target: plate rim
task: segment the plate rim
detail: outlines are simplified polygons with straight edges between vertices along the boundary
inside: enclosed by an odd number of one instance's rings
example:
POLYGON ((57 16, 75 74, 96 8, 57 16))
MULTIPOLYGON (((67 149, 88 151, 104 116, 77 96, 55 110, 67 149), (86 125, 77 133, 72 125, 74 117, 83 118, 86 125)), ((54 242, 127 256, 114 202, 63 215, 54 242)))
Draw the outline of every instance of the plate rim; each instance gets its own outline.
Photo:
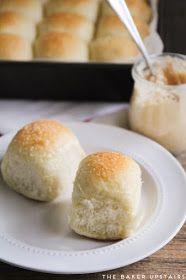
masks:
MULTIPOLYGON (((92 126, 102 128, 112 129, 119 130, 122 132, 128 133, 145 141, 147 141, 157 149, 161 151, 166 154, 171 161, 175 164, 183 176, 186 185, 186 177, 185 172, 183 168, 180 164, 167 150, 157 143, 151 140, 144 136, 140 135, 136 133, 123 128, 121 128, 109 125, 104 125, 95 123, 91 123, 73 122, 64 122, 65 125, 70 127, 73 126, 92 126)), ((33 267, 32 265, 28 266, 27 265, 23 265, 15 261, 13 262, 9 260, 2 257, 1 252, 0 253, 0 260, 3 262, 23 268, 30 270, 37 271, 45 272, 45 273, 68 274, 79 274, 89 273, 102 272, 118 268, 122 266, 121 264, 115 265, 107 267, 104 267, 100 270, 93 269, 95 270, 88 269, 80 271, 72 271, 66 270, 68 271, 60 270, 51 270, 51 268, 48 269, 47 267, 42 269, 40 268, 33 267)), ((185 213, 183 213, 183 217, 181 218, 180 219, 180 223, 175 226, 175 230, 169 235, 167 239, 162 241, 162 242, 155 246, 156 248, 149 250, 148 253, 133 258, 133 262, 126 263, 125 266, 143 259, 149 256, 157 251, 167 244, 179 231, 183 225, 186 219, 186 205, 185 207, 185 213)), ((0 144, 1 146, 1 141, 5 139, 7 137, 13 137, 13 136, 16 132, 17 131, 13 131, 4 135, 0 138, 0 144)), ((0 245, 1 243, 2 239, 0 237, 0 245)))

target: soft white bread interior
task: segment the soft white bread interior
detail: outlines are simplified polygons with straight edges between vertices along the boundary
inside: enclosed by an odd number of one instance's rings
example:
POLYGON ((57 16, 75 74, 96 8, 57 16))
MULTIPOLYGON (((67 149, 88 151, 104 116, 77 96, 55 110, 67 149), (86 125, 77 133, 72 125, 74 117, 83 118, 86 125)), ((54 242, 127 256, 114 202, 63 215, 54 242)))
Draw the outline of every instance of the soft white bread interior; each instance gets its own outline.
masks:
POLYGON ((55 14, 61 12, 69 12, 82 15, 87 17, 90 20, 95 21, 97 17, 98 9, 98 1, 92 0, 50 0, 50 1, 46 3, 46 14, 48 15, 55 14))
MULTIPOLYGON (((109 36, 121 36, 130 37, 130 35, 127 29, 116 15, 105 15, 107 16, 103 16, 99 21, 96 34, 96 38, 104 37, 109 36)), ((144 38, 148 36, 149 34, 150 33, 148 24, 140 19, 141 18, 134 17, 134 21, 139 32, 142 38, 144 38)))
POLYGON ((42 6, 40 2, 40 0, 0 0, 0 12, 8 12, 6 11, 14 12, 18 12, 23 14, 27 17, 31 18, 34 22, 38 22, 41 20, 42 16, 42 6))
POLYGON ((23 61, 27 61, 32 59, 32 48, 30 43, 22 37, 18 36, 18 35, 2 33, 1 35, 0 33, 0 59, 7 60, 23 61))
POLYGON ((51 32, 55 31, 56 32, 67 32, 81 39, 86 41, 90 41, 92 39, 94 30, 94 24, 87 17, 80 15, 71 13, 67 13, 63 12, 64 13, 60 13, 52 15, 44 19, 39 25, 39 34, 42 35, 51 32))
POLYGON ((132 234, 136 227, 137 221, 137 214, 139 210, 139 204, 141 196, 141 186, 142 182, 141 177, 141 171, 139 165, 131 158, 115 152, 100 152, 88 156, 81 162, 75 179, 72 200, 72 207, 70 219, 70 226, 78 234, 92 238, 102 240, 116 240, 125 238, 132 234))
POLYGON ((35 26, 32 20, 20 13, 12 12, 3 12, 5 13, 0 13, 0 33, 4 33, 13 34, 21 36, 27 40, 29 41, 33 41, 35 37, 36 33, 35 26))
POLYGON ((73 187, 73 183, 79 163, 83 158, 85 154, 80 145, 78 140, 71 130, 63 126, 62 124, 52 120, 39 120, 27 125, 18 132, 11 142, 6 152, 2 161, 1 168, 3 178, 9 187, 13 189, 17 192, 29 198, 42 201, 49 201, 56 198, 60 194, 66 197, 71 197, 73 187))
MULTIPOLYGON (((143 21, 148 22, 150 21, 152 15, 152 11, 150 6, 148 4, 146 0, 126 0, 126 3, 130 11, 132 16, 135 16, 142 19, 143 21)), ((101 10, 101 14, 104 15, 111 15, 115 14, 114 12, 109 5, 106 0, 103 0, 101 10)))
POLYGON ((123 36, 106 36, 108 37, 98 38, 92 41, 90 45, 90 58, 92 61, 96 61, 100 62, 101 61, 105 62, 120 61, 127 59, 132 58, 138 55, 139 53, 138 49, 136 45, 131 38, 130 38, 123 36))
POLYGON ((57 60, 66 61, 82 62, 86 62, 88 59, 88 47, 86 43, 78 38, 69 33, 61 32, 51 32, 45 34, 41 36, 36 40, 35 47, 35 54, 36 58, 41 58, 57 60))

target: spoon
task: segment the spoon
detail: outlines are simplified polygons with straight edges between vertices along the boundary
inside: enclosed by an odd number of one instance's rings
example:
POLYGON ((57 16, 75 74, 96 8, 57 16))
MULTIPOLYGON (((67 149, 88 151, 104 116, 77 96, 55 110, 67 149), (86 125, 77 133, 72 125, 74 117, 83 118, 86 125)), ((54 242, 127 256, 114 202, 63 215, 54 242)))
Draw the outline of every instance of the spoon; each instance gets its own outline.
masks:
POLYGON ((148 68, 149 68, 152 75, 155 76, 153 69, 151 60, 147 50, 143 42, 135 24, 129 10, 125 1, 126 0, 107 0, 107 1, 111 7, 115 12, 118 16, 122 22, 127 28, 129 32, 134 40, 137 46, 144 58, 148 68))

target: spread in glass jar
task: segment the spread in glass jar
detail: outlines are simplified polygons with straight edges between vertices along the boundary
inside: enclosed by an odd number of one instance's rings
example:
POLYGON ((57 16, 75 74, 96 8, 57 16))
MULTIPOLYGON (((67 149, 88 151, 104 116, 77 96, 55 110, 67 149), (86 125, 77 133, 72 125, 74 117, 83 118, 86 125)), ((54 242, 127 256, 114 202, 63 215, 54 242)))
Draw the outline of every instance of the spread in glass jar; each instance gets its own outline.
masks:
POLYGON ((133 130, 142 134, 158 142, 174 154, 178 154, 186 150, 186 56, 174 54, 165 54, 167 53, 161 55, 152 57, 153 64, 153 68, 156 74, 155 76, 152 76, 148 69, 146 69, 145 61, 141 61, 134 65, 132 73, 135 82, 133 94, 130 104, 129 117, 130 125, 133 130))

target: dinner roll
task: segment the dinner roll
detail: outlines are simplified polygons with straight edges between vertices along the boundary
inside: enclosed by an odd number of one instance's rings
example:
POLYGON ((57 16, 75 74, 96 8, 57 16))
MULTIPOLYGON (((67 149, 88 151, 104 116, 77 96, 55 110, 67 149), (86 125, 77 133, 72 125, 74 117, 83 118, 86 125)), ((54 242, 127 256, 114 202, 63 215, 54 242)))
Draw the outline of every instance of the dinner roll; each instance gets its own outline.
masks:
POLYGON ((70 13, 59 13, 50 16, 46 18, 43 22, 40 23, 39 27, 39 31, 40 35, 42 35, 46 33, 54 31, 61 32, 68 32, 83 40, 88 41, 90 41, 92 38, 94 30, 94 26, 92 22, 84 16, 70 13))
POLYGON ((0 59, 9 60, 13 60, 22 61, 31 60, 32 58, 32 49, 31 45, 28 41, 21 37, 17 35, 11 34, 0 34, 0 59))
POLYGON ((46 14, 48 15, 55 14, 61 12, 69 12, 82 15, 87 17, 90 20, 95 21, 97 17, 98 7, 98 2, 94 0, 67 0, 69 1, 63 0, 51 0, 47 3, 46 4, 46 14))
MULTIPOLYGON (((151 18, 152 12, 150 7, 145 0, 126 0, 126 3, 130 11, 132 16, 135 16, 146 22, 149 22, 151 18)), ((115 14, 114 12, 106 1, 107 0, 105 0, 102 2, 101 13, 103 15, 108 15, 115 14)))
POLYGON ((88 61, 88 48, 85 42, 68 33, 56 32, 51 32, 39 37, 36 42, 35 47, 35 54, 37 58, 54 59, 55 61, 55 59, 63 61, 84 62, 88 61))
MULTIPOLYGON (((106 16, 103 16, 100 20, 98 24, 96 35, 97 38, 109 36, 123 36, 130 37, 130 35, 127 29, 116 15, 110 15, 106 16)), ((149 28, 147 24, 140 19, 135 17, 134 20, 135 23, 142 38, 144 38, 149 35, 149 28)))
POLYGON ((101 4, 101 16, 111 15, 115 15, 115 12, 114 11, 110 6, 106 0, 103 0, 101 4))
POLYGON ((4 180, 10 188, 23 195, 29 198, 42 201, 49 201, 56 198, 60 194, 66 197, 71 196, 75 174, 80 161, 84 156, 84 152, 81 147, 78 140, 71 130, 63 126, 62 124, 52 120, 40 120, 29 124, 22 128, 16 135, 11 142, 4 156, 1 166, 2 175, 4 180))
POLYGON ((140 53, 139 52, 136 45, 133 41, 132 39, 124 37, 125 36, 106 36, 108 37, 99 38, 92 41, 90 45, 90 56, 91 60, 96 61, 104 61, 102 62, 111 61, 117 61, 117 60, 121 61, 126 59, 127 58, 131 58, 136 56, 140 53))
POLYGON ((141 193, 141 171, 139 165, 132 159, 119 153, 113 152, 100 152, 88 156, 81 162, 75 179, 72 200, 72 208, 70 218, 70 226, 75 232, 81 235, 96 239, 105 240, 116 240, 125 238, 132 234, 136 227, 137 223, 137 217, 141 193))
POLYGON ((152 14, 152 12, 151 8, 148 4, 146 0, 126 0, 127 5, 128 5, 131 12, 132 16, 135 16, 140 18, 146 22, 149 22, 151 18, 152 14))
POLYGON ((33 23, 30 19, 19 13, 11 12, 3 12, 5 13, 0 13, 0 33, 7 33, 12 34, 19 35, 26 39, 27 40, 32 41, 35 37, 35 27, 33 23))
POLYGON ((43 5, 47 2, 49 1, 47 0, 40 0, 41 5, 43 5))
POLYGON ((19 12, 23 14, 27 17, 31 18, 33 21, 37 22, 41 20, 42 14, 42 6, 40 2, 40 0, 0 0, 0 12, 5 12, 9 11, 14 12, 19 12))

